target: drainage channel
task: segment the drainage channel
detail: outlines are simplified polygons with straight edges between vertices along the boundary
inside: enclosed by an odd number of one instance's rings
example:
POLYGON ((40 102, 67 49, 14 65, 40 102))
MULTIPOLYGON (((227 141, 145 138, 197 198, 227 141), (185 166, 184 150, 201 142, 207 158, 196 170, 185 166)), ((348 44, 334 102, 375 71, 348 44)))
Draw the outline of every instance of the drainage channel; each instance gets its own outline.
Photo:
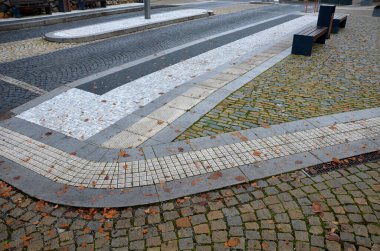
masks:
POLYGON ((332 171, 336 171, 336 170, 348 168, 348 167, 356 165, 375 161, 380 160, 380 150, 377 151, 368 153, 354 156, 348 158, 342 159, 338 159, 334 158, 331 162, 320 164, 310 167, 303 169, 304 172, 308 175, 313 177, 318 175, 332 171))

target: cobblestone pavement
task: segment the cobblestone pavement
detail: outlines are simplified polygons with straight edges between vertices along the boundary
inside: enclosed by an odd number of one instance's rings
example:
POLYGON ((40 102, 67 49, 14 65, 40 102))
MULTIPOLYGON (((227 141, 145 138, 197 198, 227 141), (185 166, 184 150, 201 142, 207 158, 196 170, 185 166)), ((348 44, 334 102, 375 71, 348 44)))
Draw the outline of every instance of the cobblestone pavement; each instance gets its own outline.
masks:
POLYGON ((5 43, 0 46, 0 54, 2 55, 0 58, 0 63, 3 63, 17 60, 22 58, 31 57, 48 53, 63 49, 75 47, 84 44, 66 43, 55 43, 49 42, 41 38, 32 38, 34 39, 29 39, 18 41, 13 42, 5 43))
POLYGON ((219 7, 214 9, 214 12, 217 16, 218 15, 237 12, 249 9, 256 9, 261 8, 269 5, 263 4, 254 4, 245 3, 241 4, 238 4, 230 6, 224 7, 219 7))
POLYGON ((353 15, 348 18, 347 27, 331 37, 324 46, 314 46, 312 57, 297 56, 293 55, 284 60, 229 96, 176 139, 180 140, 257 127, 267 124, 274 124, 342 112, 376 107, 380 106, 379 66, 379 40, 378 33, 380 26, 378 20, 373 17, 363 16, 363 12, 359 12, 360 15, 353 15))
POLYGON ((288 173, 242 185, 227 188, 150 206, 114 209, 94 209, 74 208, 51 204, 28 197, 0 181, 0 250, 28 248, 28 250, 54 249, 67 250, 90 250, 94 249, 107 250, 111 249, 130 250, 226 250, 231 249, 243 250, 380 250, 380 227, 379 223, 380 213, 380 162, 359 165, 309 178, 302 172, 288 173))

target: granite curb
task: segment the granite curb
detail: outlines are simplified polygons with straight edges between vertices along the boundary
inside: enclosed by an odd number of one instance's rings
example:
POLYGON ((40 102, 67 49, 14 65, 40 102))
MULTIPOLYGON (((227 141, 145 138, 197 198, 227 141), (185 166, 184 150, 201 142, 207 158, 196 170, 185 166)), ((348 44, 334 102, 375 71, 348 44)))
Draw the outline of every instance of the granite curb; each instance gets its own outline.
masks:
POLYGON ((55 32, 46 33, 44 37, 47 41, 55 42, 64 43, 77 43, 88 42, 108 38, 116 36, 125 35, 131 33, 142 31, 150 29, 157 28, 164 26, 178 23, 207 17, 213 15, 213 11, 208 10, 204 13, 185 17, 168 20, 144 25, 139 25, 125 29, 117 30, 108 32, 106 31, 100 32, 92 35, 86 36, 68 37, 64 38, 55 35, 55 32))
POLYGON ((297 170, 331 161, 330 159, 326 159, 327 153, 338 153, 339 158, 346 158, 356 155, 372 152, 380 149, 380 145, 376 144, 369 139, 358 140, 358 141, 341 144, 325 148, 277 158, 253 164, 243 165, 236 168, 226 169, 212 173, 203 174, 178 180, 170 181, 154 185, 149 185, 131 188, 119 189, 106 189, 84 188, 60 184, 52 181, 7 159, 0 157, 0 179, 6 182, 25 193, 38 199, 56 204, 87 208, 120 207, 134 206, 158 203, 182 197, 240 184, 297 170))

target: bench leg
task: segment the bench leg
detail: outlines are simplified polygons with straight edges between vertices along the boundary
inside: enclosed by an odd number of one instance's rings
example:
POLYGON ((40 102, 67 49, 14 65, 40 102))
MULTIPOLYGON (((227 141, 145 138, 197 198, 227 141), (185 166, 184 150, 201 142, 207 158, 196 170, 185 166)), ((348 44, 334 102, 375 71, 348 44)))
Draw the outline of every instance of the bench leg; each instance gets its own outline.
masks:
POLYGON ((337 34, 339 30, 340 24, 339 20, 335 19, 333 21, 332 33, 337 34))
POLYGON ((344 19, 341 23, 340 21, 339 27, 341 28, 345 28, 347 19, 348 18, 344 19))
POLYGON ((13 8, 12 6, 11 12, 15 18, 21 18, 21 16, 20 9, 18 7, 14 6, 13 8))
POLYGON ((45 13, 49 15, 53 14, 52 13, 52 11, 51 6, 47 6, 46 8, 45 6, 45 13))
POLYGON ((101 7, 105 8, 107 4, 106 1, 102 1, 100 2, 101 6, 101 7))
POLYGON ((312 50, 313 38, 308 36, 304 36, 295 34, 293 38, 292 53, 292 54, 296 54, 308 56, 311 56, 312 50))
POLYGON ((321 44, 325 44, 325 41, 327 37, 327 32, 324 34, 315 41, 315 43, 321 44))

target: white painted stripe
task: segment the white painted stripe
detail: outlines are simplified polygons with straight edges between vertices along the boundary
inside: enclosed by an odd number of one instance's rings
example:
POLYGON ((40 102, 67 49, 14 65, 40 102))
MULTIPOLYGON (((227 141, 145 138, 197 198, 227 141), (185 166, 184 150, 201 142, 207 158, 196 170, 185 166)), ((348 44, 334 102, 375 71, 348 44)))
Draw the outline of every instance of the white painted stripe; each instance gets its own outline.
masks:
POLYGON ((45 94, 48 92, 44 90, 37 87, 24 82, 13 78, 11 77, 0 74, 0 80, 1 80, 8 83, 22 88, 30 91, 31 92, 41 95, 45 94))

